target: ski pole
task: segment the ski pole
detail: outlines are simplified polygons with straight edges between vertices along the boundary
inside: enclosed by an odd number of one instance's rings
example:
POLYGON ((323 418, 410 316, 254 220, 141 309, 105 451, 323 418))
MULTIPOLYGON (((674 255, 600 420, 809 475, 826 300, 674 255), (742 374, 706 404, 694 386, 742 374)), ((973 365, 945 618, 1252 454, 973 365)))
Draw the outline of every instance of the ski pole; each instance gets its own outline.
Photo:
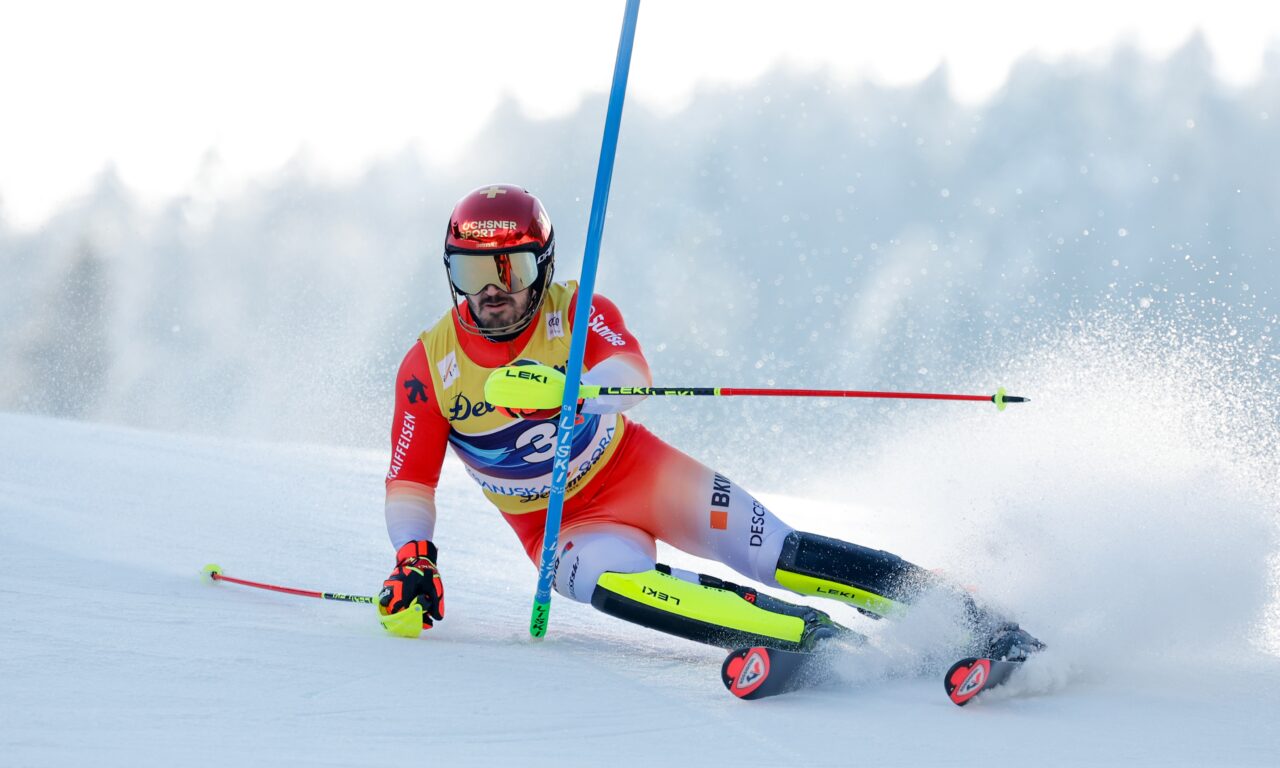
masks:
MULTIPOLYGON (((710 387, 612 387, 581 385, 578 390, 579 399, 588 399, 609 395, 634 396, 755 396, 907 399, 993 402, 1001 412, 1008 403, 1030 402, 1030 398, 1008 395, 1002 386, 994 395, 847 390, 710 387)), ((497 369, 488 378, 485 385, 485 400, 496 406, 531 409, 555 408, 563 397, 565 375, 554 368, 542 365, 513 365, 497 369)))
POLYGON ((1009 403, 1031 402, 1027 397, 1008 395, 1002 386, 995 394, 989 395, 847 390, 746 388, 712 387, 679 388, 675 387, 582 387, 579 391, 580 397, 596 397, 604 395, 685 396, 754 396, 904 399, 994 402, 1000 411, 1009 403))
MULTIPOLYGON (((377 598, 370 596, 305 590, 262 583, 226 576, 217 564, 208 564, 201 571, 215 582, 221 581, 259 589, 327 600, 378 605, 377 598)), ((383 627, 394 635, 408 637, 418 637, 422 628, 421 617, 423 608, 415 601, 409 608, 393 614, 382 615, 380 610, 380 621, 383 627)))
POLYGON ((260 589, 329 600, 373 604, 377 601, 374 597, 369 596, 324 592, 278 586, 231 577, 224 574, 221 567, 215 564, 209 564, 204 567, 203 572, 209 576, 213 581, 222 581, 260 589))

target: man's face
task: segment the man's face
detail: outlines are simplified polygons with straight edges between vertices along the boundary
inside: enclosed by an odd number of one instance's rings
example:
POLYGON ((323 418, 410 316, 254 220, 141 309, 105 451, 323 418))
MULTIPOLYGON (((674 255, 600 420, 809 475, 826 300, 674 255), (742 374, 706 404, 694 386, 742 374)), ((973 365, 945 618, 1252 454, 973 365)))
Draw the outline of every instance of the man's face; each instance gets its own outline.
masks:
POLYGON ((471 313, 477 324, 484 329, 497 329, 512 325, 525 315, 529 308, 531 299, 531 287, 515 293, 502 292, 496 285, 489 284, 480 292, 466 296, 471 313))

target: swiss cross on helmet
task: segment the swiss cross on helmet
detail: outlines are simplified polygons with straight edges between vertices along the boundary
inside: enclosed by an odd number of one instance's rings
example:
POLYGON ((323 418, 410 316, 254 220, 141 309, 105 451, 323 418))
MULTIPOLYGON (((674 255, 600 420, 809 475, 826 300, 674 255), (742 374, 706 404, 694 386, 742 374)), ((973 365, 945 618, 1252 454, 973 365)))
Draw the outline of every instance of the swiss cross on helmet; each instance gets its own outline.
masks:
POLYGON ((444 259, 459 323, 466 331, 491 336, 503 336, 521 332, 538 313, 551 280, 554 266, 554 238, 551 222, 540 201, 526 190, 515 185, 492 185, 472 190, 456 204, 450 217, 445 239, 444 259), (459 294, 470 295, 483 291, 490 284, 504 292, 515 293, 531 290, 528 310, 512 324, 498 328, 481 328, 463 316, 459 294))

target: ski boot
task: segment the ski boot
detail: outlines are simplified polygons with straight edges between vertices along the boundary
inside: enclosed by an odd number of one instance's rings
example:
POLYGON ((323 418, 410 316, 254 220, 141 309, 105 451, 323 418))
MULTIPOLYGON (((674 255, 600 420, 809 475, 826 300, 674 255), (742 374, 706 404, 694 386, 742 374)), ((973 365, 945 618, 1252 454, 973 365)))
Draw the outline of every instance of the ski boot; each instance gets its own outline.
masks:
POLYGON ((985 658, 1002 661, 1022 661, 1032 654, 1044 650, 1045 644, 1012 622, 1001 622, 996 625, 986 641, 986 647, 982 653, 985 658))

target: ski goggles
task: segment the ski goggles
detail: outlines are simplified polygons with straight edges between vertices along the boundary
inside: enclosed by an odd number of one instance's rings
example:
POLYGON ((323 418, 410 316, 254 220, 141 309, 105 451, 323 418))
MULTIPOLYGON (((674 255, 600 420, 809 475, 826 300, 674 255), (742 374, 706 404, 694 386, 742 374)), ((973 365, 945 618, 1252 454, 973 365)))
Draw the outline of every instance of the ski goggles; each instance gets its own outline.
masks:
POLYGON ((483 291, 486 286, 493 285, 506 293, 517 293, 535 285, 538 275, 538 259, 536 254, 529 250, 495 254, 453 253, 446 255, 450 281, 459 293, 470 295, 483 291))

